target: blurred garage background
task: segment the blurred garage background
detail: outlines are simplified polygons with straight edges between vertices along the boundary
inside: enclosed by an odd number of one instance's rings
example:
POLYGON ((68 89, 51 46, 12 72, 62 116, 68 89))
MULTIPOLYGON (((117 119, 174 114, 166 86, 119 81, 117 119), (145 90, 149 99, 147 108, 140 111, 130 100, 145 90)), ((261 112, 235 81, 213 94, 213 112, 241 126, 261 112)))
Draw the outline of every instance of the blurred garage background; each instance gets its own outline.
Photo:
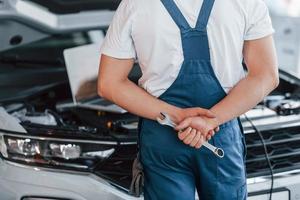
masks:
MULTIPOLYGON (((0 0, 0 200, 52 200, 143 199, 128 192, 131 181, 131 167, 137 151, 137 117, 130 114, 115 105, 102 99, 96 99, 96 77, 99 59, 99 48, 117 6, 121 0, 0 0), (84 73, 80 67, 84 66, 84 73)), ((249 200, 300 200, 300 49, 300 0, 265 0, 269 8, 274 27, 276 31, 274 36, 280 65, 280 86, 255 108, 241 117, 245 133, 247 148, 247 164, 249 200)), ((141 74, 137 63, 130 74, 130 79, 136 83, 141 74)))

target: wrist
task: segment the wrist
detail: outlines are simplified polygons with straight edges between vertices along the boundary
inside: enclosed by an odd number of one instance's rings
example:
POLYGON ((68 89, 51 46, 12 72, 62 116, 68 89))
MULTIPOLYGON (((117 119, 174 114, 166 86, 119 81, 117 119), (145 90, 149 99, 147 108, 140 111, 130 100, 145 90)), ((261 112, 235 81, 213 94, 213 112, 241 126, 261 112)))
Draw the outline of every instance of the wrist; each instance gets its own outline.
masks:
POLYGON ((183 109, 175 107, 171 113, 170 111, 170 115, 169 113, 171 119, 175 124, 179 124, 184 118, 184 114, 183 109))
POLYGON ((220 126, 221 124, 217 117, 213 118, 209 118, 207 119, 212 129, 214 129, 220 126))

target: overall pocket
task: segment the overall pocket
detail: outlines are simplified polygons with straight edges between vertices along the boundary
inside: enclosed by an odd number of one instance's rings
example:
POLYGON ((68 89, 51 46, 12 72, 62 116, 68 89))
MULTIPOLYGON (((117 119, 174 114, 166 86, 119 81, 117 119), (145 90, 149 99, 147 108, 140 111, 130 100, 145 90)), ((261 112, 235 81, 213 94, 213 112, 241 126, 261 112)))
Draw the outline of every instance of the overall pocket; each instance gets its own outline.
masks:
POLYGON ((239 129, 237 121, 233 120, 229 125, 220 130, 215 137, 215 145, 218 147, 223 148, 225 154, 224 158, 218 160, 218 181, 225 184, 229 185, 233 188, 239 188, 246 180, 245 174, 246 168, 245 170, 244 155, 244 146, 242 140, 242 136, 239 129))

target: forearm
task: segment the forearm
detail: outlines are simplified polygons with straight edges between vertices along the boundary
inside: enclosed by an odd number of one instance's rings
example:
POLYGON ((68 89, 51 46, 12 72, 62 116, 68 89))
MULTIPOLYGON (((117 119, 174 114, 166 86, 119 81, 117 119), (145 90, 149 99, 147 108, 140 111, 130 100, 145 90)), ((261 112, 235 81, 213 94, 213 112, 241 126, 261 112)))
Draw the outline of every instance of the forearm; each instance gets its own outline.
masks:
POLYGON ((175 106, 169 104, 151 95, 143 89, 139 87, 128 79, 121 81, 113 84, 112 86, 110 82, 110 87, 104 87, 102 96, 110 100, 123 108, 129 112, 142 117, 154 120, 160 115, 160 112, 168 113, 171 117, 177 121, 181 115, 181 109, 175 106))
POLYGON ((134 60, 132 59, 118 59, 107 56, 102 54, 101 59, 99 71, 98 82, 98 94, 103 97, 113 102, 123 108, 129 112, 142 117, 154 120, 159 117, 161 112, 168 114, 173 122, 177 124, 181 122, 185 117, 200 116, 198 115, 205 116, 210 118, 214 118, 214 116, 209 110, 196 107, 194 108, 180 108, 163 101, 151 95, 146 91, 135 84, 128 79, 128 75, 133 66, 134 60))
POLYGON ((268 36, 257 40, 245 41, 244 46, 243 52, 244 60, 247 66, 248 70, 248 75, 237 84, 229 93, 225 98, 211 109, 216 115, 218 119, 219 124, 216 125, 222 124, 246 112, 258 104, 267 95, 274 89, 276 88, 279 83, 278 70, 277 66, 278 66, 276 53, 273 38, 272 36, 268 36))
POLYGON ((269 94, 278 84, 278 82, 274 76, 257 76, 259 75, 253 76, 249 75, 240 81, 229 93, 224 99, 210 109, 217 117, 217 126, 231 120, 232 119, 239 116, 244 113, 256 106, 259 102, 263 100, 265 96, 269 94))

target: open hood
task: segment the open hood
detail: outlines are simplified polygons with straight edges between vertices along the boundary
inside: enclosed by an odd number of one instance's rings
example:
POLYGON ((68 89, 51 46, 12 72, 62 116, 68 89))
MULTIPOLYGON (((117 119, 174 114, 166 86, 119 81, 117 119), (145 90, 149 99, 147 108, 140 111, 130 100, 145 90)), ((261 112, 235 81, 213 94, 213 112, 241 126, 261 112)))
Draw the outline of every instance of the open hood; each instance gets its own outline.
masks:
POLYGON ((76 13, 84 11, 99 10, 116 10, 121 0, 53 0, 49 1, 41 0, 30 0, 28 1, 34 2, 43 6, 49 9, 51 12, 61 14, 76 13))
POLYGON ((111 20, 114 12, 121 0, 53 0, 49 1, 41 0, 2 0, 0 3, 0 27, 1 31, 0 36, 0 52, 21 45, 42 39, 54 34, 61 34, 73 32, 97 29, 109 26, 111 20))

